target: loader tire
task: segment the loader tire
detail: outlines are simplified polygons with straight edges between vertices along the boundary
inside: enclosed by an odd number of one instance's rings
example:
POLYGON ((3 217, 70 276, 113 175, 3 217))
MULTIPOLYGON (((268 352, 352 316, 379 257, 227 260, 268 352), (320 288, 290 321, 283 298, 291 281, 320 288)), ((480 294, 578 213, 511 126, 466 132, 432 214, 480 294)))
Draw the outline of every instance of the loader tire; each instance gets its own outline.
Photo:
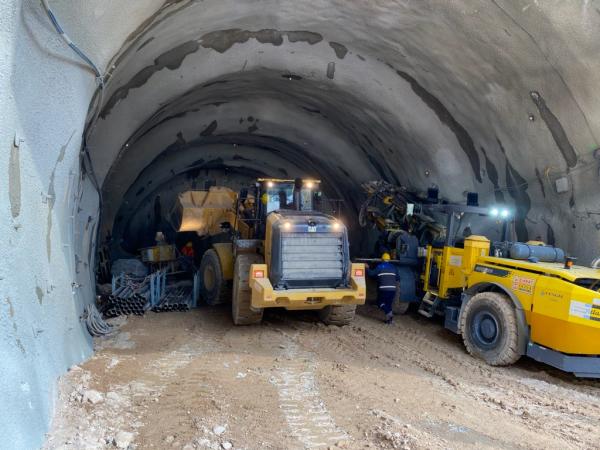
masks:
POLYGON ((464 344, 467 350, 471 355, 484 360, 488 364, 494 366, 505 366, 515 363, 521 356, 518 350, 518 329, 515 309, 510 299, 505 295, 494 292, 485 292, 474 295, 467 303, 462 313, 461 320, 461 327, 464 344))
POLYGON ((248 325, 260 323, 263 316, 263 309, 251 309, 251 291, 249 285, 249 278, 251 265, 264 263, 263 257, 257 254, 241 254, 235 259, 234 270, 232 308, 232 317, 235 325, 248 325))
POLYGON ((394 300, 392 304, 392 309, 393 313, 399 315, 403 315, 407 313, 410 306, 410 302, 402 301, 400 299, 400 290, 401 289, 397 288, 396 293, 394 300))
POLYGON ((338 305, 336 306, 327 306, 320 310, 319 311, 319 316, 322 322, 328 325, 332 325, 341 326, 350 324, 354 318, 356 309, 356 305, 338 305))
POLYGON ((201 278, 201 296, 208 305, 215 305, 223 303, 227 303, 231 301, 231 288, 228 282, 224 280, 222 267, 217 252, 213 249, 208 249, 202 257, 199 271, 201 278))

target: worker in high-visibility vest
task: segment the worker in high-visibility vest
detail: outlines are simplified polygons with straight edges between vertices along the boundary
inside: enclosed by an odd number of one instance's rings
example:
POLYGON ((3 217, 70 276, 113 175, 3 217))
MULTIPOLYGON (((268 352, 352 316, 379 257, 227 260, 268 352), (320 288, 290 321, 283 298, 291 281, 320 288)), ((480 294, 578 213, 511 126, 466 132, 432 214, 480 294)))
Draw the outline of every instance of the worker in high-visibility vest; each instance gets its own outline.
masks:
POLYGON ((368 275, 377 278, 378 292, 377 303, 379 307, 385 314, 385 324, 392 324, 393 320, 393 313, 392 306, 398 288, 399 276, 395 266, 390 261, 390 253, 384 252, 381 258, 382 261, 373 269, 368 269, 368 275))

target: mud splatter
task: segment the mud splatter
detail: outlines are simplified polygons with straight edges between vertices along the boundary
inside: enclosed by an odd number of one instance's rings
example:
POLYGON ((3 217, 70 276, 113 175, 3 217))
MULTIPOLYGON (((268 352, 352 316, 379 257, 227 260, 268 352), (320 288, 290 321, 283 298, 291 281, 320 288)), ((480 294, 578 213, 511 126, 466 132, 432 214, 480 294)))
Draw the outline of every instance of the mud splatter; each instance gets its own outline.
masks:
POLYGON ((326 76, 330 79, 334 79, 335 75, 335 63, 333 62, 329 62, 327 68, 326 72, 326 76))
POLYGON ((52 226, 53 225, 52 220, 53 209, 56 199, 56 194, 54 185, 56 172, 58 165, 64 160, 66 149, 70 143, 76 131, 74 130, 65 144, 61 148, 51 174, 47 195, 48 211, 47 220, 46 243, 48 261, 50 262, 51 258, 52 244, 51 236, 52 226))
POLYGON ((283 37, 286 35, 290 43, 301 42, 306 42, 313 45, 323 40, 322 35, 307 31, 282 31, 274 29, 264 29, 256 31, 252 31, 239 29, 228 29, 224 30, 217 30, 203 35, 200 40, 202 47, 214 50, 220 53, 224 53, 237 44, 245 43, 251 39, 255 39, 262 44, 270 44, 275 46, 279 46, 283 44, 283 37))
POLYGON ((557 146, 561 152, 566 162, 568 167, 573 168, 577 163, 577 155, 572 145, 569 140, 563 127, 559 120, 549 108, 546 103, 544 98, 537 91, 532 91, 530 95, 540 114, 551 134, 557 146))
POLYGON ((496 201, 502 203, 505 201, 504 195, 501 189, 499 182, 499 175, 497 169, 493 163, 488 157, 484 147, 480 147, 481 151, 485 158, 486 172, 488 176, 494 187, 494 193, 496 201))
POLYGON ((541 173, 537 167, 536 166, 535 171, 536 177, 539 183, 542 194, 545 199, 546 196, 545 187, 541 173))
POLYGON ((439 99, 432 94, 419 84, 418 81, 408 74, 400 70, 396 70, 397 74, 406 81, 408 82, 415 93, 436 115, 440 121, 450 129, 456 137, 460 145, 470 162, 474 176, 479 183, 482 183, 480 168, 480 160, 472 138, 464 127, 454 118, 450 112, 439 99))
POLYGON ((336 55, 339 59, 344 59, 344 58, 348 52, 348 51, 347 47, 342 44, 335 42, 331 41, 333 42, 329 42, 330 47, 333 49, 336 55))
POLYGON ((515 230, 519 241, 526 242, 528 239, 528 231, 526 225, 526 218, 531 206, 531 200, 527 192, 529 186, 524 177, 520 175, 510 162, 500 139, 496 138, 501 151, 504 155, 506 160, 506 173, 505 173, 507 189, 509 194, 515 202, 516 213, 515 214, 515 230))
POLYGON ((43 299, 44 295, 43 290, 38 286, 36 286, 35 291, 36 291, 36 295, 38 299, 38 301, 40 305, 43 303, 43 299))
POLYGON ((200 134, 200 136, 204 137, 212 135, 216 130, 218 125, 217 121, 215 120, 213 120, 200 134))
POLYGON ((104 119, 119 102, 127 97, 130 90, 143 86, 155 73, 164 69, 174 70, 180 67, 186 57, 199 49, 199 44, 195 41, 188 41, 163 53, 154 60, 154 64, 145 67, 135 74, 127 83, 116 90, 113 95, 109 98, 99 116, 104 119))
POLYGON ((21 208, 21 181, 19 148, 12 144, 10 155, 8 170, 9 192, 9 199, 11 210, 11 214, 13 218, 17 218, 19 216, 21 208))

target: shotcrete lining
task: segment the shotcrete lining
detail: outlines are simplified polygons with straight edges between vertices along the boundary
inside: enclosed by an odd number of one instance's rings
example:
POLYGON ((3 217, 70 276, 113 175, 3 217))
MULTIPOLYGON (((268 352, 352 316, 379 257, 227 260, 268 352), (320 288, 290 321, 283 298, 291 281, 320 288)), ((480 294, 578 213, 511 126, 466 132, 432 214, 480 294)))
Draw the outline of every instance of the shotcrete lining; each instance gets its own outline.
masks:
MULTIPOLYGON (((100 171, 108 198, 119 201, 160 152, 204 145, 202 138, 248 134, 267 139, 278 138, 306 150, 297 163, 300 168, 313 158, 331 176, 353 187, 349 196, 358 196, 357 184, 369 178, 379 178, 421 189, 435 183, 451 200, 462 201, 464 190, 479 190, 483 201, 515 201, 521 238, 527 236, 527 227, 540 222, 540 218, 526 222, 533 203, 562 200, 548 192, 538 175, 560 156, 565 162, 553 170, 573 169, 578 163, 581 144, 594 145, 593 131, 584 111, 590 107, 572 86, 575 75, 570 67, 561 65, 551 46, 540 46, 539 34, 548 37, 548 30, 557 31, 552 37, 566 62, 574 59, 574 47, 566 44, 575 23, 540 6, 525 15, 519 15, 514 6, 496 2, 489 8, 476 9, 447 4, 408 3, 391 8, 380 4, 375 21, 372 9, 362 2, 319 1, 324 6, 315 17, 315 5, 281 2, 274 3, 271 17, 259 16, 242 4, 232 15, 229 2, 181 2, 166 6, 133 37, 118 57, 95 141, 95 147, 106 145, 103 159, 114 158, 110 168, 100 160, 100 171), (587 128, 582 136, 572 134, 578 117, 587 128), (256 102, 254 109, 244 104, 243 99, 256 102), (341 7, 343 20, 334 20, 341 7), (469 166, 470 173, 455 169, 469 166), (239 108, 239 118, 230 111, 239 108), (535 121, 534 110, 543 120, 535 121), (546 27, 541 32, 532 25, 546 27)), ((109 227, 117 212, 116 204, 106 207, 104 227, 109 227)), ((170 159, 164 170, 185 170, 170 159)), ((264 150, 262 157, 268 163, 272 152, 264 150)), ((581 40, 587 50, 589 41, 581 40)))

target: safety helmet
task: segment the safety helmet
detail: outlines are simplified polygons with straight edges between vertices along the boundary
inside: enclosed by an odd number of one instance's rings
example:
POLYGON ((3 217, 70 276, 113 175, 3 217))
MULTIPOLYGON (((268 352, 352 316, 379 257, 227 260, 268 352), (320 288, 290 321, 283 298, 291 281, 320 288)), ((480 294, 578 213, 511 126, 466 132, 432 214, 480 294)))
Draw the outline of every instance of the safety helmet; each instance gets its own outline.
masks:
POLYGON ((381 259, 384 261, 389 261, 391 258, 389 253, 385 252, 384 254, 383 252, 381 259))

